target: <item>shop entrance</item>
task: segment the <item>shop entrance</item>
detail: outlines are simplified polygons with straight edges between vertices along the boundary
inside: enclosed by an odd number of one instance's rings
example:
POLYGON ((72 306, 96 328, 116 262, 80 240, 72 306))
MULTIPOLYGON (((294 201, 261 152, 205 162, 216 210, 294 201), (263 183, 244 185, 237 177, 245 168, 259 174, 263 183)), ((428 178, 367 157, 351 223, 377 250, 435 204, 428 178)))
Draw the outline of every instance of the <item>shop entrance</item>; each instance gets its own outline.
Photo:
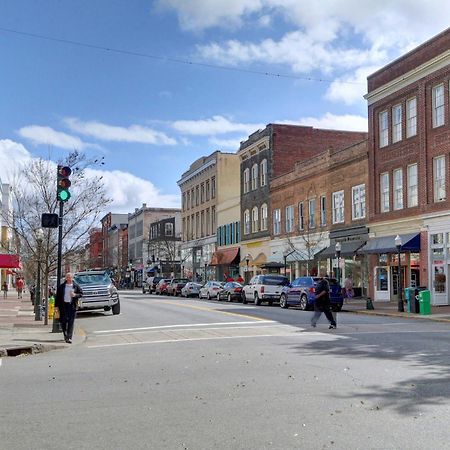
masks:
POLYGON ((375 289, 374 291, 375 295, 374 301, 390 301, 390 273, 387 267, 375 267, 374 270, 375 289))
MULTIPOLYGON (((391 300, 399 300, 398 285, 398 266, 391 266, 391 278, 390 276, 391 284, 391 290, 390 288, 391 294, 391 300)), ((405 283, 405 268, 401 266, 401 281, 402 289, 404 289, 405 283)), ((404 290, 402 293, 403 294, 404 290)))

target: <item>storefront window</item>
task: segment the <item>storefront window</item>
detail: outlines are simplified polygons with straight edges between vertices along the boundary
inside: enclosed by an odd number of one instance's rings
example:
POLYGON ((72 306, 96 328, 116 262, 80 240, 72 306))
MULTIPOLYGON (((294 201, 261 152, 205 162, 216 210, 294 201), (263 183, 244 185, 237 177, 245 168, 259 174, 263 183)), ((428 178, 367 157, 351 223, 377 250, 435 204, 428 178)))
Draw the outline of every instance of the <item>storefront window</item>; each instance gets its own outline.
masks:
POLYGON ((377 268, 376 273, 376 282, 377 290, 380 291, 388 291, 388 273, 386 268, 377 268))
POLYGON ((433 248, 432 251, 432 256, 434 260, 439 259, 443 259, 444 255, 444 249, 440 247, 441 248, 433 248))
POLYGON ((432 245, 442 245, 443 243, 443 233, 439 233, 435 234, 432 234, 431 237, 431 241, 432 245))
POLYGON ((386 254, 380 254, 379 257, 379 263, 382 264, 387 264, 388 259, 388 255, 386 254))
POLYGON ((434 289, 436 293, 445 293, 446 291, 446 276, 444 272, 444 268, 443 264, 438 266, 434 266, 434 289))

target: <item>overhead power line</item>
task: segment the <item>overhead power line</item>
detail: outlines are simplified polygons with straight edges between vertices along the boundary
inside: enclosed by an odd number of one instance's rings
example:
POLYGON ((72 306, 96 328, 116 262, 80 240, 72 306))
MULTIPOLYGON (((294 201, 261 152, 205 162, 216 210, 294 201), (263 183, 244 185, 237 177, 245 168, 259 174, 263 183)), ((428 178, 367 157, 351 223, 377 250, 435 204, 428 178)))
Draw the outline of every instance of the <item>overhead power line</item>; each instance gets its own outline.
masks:
MULTIPOLYGON (((294 79, 298 80, 318 82, 331 83, 336 80, 330 80, 326 79, 277 73, 232 67, 205 63, 175 58, 128 50, 119 49, 111 47, 107 47, 89 43, 67 39, 60 38, 12 29, 8 28, 0 27, 0 31, 7 33, 15 34, 32 38, 44 40, 81 47, 114 53, 145 58, 174 63, 229 71, 240 72, 270 77, 294 79)), ((363 83, 348 81, 341 81, 339 83, 357 85, 362 85, 363 83)))

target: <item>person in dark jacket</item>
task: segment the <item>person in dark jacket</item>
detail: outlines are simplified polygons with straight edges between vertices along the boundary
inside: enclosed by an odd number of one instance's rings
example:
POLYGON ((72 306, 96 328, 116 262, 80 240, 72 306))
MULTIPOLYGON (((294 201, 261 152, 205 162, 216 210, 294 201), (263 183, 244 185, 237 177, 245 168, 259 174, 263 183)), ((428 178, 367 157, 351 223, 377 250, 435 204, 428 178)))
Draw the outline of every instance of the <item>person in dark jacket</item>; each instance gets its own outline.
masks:
POLYGON ((68 343, 72 343, 73 330, 77 307, 77 303, 82 294, 81 289, 78 284, 73 281, 73 276, 71 273, 67 273, 65 277, 65 281, 58 286, 55 301, 55 306, 59 311, 61 327, 63 332, 65 341, 68 343))
POLYGON ((329 284, 325 277, 318 281, 315 290, 314 315, 311 320, 311 326, 315 327, 322 313, 324 313, 330 323, 329 329, 336 329, 336 322, 331 312, 331 308, 329 290, 330 292, 329 284))

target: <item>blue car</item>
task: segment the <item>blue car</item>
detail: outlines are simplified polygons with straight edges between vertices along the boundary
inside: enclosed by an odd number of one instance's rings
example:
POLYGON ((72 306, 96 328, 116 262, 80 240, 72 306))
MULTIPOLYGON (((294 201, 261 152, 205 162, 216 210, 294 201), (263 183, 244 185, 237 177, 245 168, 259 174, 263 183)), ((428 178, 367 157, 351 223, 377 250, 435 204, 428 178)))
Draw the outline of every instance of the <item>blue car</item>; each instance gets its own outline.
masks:
MULTIPOLYGON (((307 310, 314 309, 315 295, 315 290, 317 283, 321 278, 308 276, 309 277, 300 277, 294 280, 288 285, 284 287, 280 299, 280 306, 283 308, 287 308, 290 306, 298 306, 303 310, 307 310)), ((339 311, 342 309, 343 301, 342 289, 336 278, 327 278, 330 286, 330 297, 331 307, 333 311, 339 311)))

